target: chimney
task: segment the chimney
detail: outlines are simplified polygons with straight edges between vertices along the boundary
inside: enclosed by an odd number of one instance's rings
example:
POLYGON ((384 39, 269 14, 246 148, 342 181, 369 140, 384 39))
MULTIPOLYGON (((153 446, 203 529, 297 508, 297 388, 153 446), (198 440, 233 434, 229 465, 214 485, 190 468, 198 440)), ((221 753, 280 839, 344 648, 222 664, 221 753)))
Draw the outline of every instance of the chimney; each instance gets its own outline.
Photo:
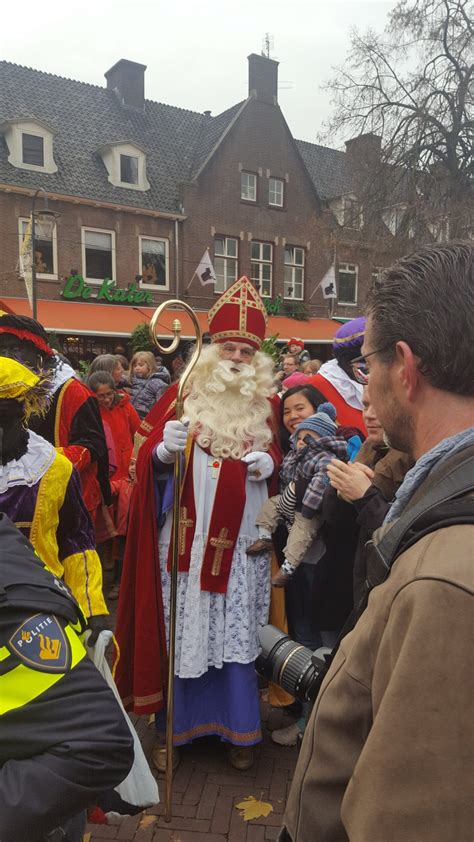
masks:
POLYGON ((278 68, 279 62, 257 54, 252 54, 248 56, 249 68, 249 96, 266 103, 277 105, 278 101, 278 68))
POLYGON ((345 142, 346 149, 346 153, 353 162, 362 163, 368 163, 380 160, 381 152, 381 136, 375 134, 370 132, 355 137, 345 142))
POLYGON ((107 81, 107 89, 115 91, 119 99, 122 106, 133 109, 143 111, 145 103, 144 94, 144 78, 146 66, 126 59, 120 59, 117 63, 104 74, 107 81))

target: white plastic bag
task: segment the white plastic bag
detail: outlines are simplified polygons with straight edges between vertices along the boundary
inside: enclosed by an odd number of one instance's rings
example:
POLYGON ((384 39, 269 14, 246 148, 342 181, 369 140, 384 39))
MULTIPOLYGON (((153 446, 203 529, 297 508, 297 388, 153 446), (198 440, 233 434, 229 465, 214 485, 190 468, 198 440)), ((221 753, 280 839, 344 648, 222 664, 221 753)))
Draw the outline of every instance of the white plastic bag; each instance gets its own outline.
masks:
POLYGON ((135 757, 133 765, 127 777, 115 790, 125 802, 136 806, 145 808, 158 804, 160 800, 157 782, 151 772, 135 729, 123 707, 120 697, 105 656, 105 651, 112 638, 112 631, 101 631, 96 644, 88 649, 89 656, 113 692, 126 720, 134 739, 134 747, 135 757))

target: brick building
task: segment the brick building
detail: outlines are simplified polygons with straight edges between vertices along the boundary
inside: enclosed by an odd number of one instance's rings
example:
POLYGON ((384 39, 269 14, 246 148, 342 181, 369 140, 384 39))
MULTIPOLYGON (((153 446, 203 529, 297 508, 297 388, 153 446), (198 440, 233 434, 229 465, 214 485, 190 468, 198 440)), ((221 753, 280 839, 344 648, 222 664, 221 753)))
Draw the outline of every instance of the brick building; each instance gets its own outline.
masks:
POLYGON ((299 334, 323 356, 338 325, 328 316, 345 319, 360 313, 370 275, 389 262, 402 245, 381 219, 371 220, 357 199, 358 181, 379 148, 379 139, 368 135, 349 141, 345 153, 294 139, 277 102, 278 62, 258 55, 250 55, 248 97, 216 117, 145 100, 145 66, 122 59, 106 73, 106 87, 93 86, 0 61, 0 299, 15 312, 30 313, 25 284, 19 273, 19 249, 28 224, 34 192, 41 187, 47 192, 50 209, 58 214, 52 235, 47 237, 37 225, 35 244, 38 316, 47 328, 63 335, 65 351, 88 355, 114 347, 167 298, 180 297, 195 308, 205 329, 205 315, 216 295, 243 273, 250 275, 271 307, 270 331, 283 339, 299 334), (339 269, 338 297, 329 310, 318 285, 336 257, 339 269), (216 285, 202 285, 194 273, 206 247, 210 251, 217 277, 216 285))

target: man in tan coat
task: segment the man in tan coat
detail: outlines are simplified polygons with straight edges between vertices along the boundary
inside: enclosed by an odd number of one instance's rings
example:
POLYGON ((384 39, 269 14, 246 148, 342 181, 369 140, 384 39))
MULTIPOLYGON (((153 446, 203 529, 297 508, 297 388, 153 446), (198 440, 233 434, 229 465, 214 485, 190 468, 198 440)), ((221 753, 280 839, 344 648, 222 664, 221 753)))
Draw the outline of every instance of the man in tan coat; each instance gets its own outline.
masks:
MULTIPOLYGON (((474 629, 474 525, 466 523, 433 530, 399 554, 384 582, 372 590, 367 607, 352 632, 344 638, 320 690, 305 735, 280 837, 281 842, 469 842, 474 838, 473 759, 474 686, 473 673, 474 629)), ((379 546, 384 534, 435 489, 449 488, 448 476, 456 465, 466 465, 474 456, 474 380, 472 291, 473 247, 469 242, 428 247, 399 261, 375 282, 369 294, 369 320, 363 347, 364 359, 370 372, 370 393, 374 408, 392 446, 411 454, 417 462, 407 474, 383 526, 373 538, 379 546)), ((474 499, 472 491, 466 492, 466 502, 474 499)))

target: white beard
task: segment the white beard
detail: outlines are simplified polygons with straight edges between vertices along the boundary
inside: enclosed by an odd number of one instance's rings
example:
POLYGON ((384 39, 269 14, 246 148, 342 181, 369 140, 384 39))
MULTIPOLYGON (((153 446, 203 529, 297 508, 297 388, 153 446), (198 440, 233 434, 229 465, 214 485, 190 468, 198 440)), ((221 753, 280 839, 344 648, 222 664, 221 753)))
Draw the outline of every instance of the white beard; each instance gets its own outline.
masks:
POLYGON ((190 431, 195 434, 197 443, 217 457, 239 459, 252 450, 268 450, 272 439, 272 434, 267 421, 271 413, 271 405, 268 399, 272 391, 272 361, 264 354, 256 352, 251 365, 234 363, 220 358, 218 348, 213 344, 204 350, 191 378, 191 390, 184 403, 184 413, 190 420, 190 431))

